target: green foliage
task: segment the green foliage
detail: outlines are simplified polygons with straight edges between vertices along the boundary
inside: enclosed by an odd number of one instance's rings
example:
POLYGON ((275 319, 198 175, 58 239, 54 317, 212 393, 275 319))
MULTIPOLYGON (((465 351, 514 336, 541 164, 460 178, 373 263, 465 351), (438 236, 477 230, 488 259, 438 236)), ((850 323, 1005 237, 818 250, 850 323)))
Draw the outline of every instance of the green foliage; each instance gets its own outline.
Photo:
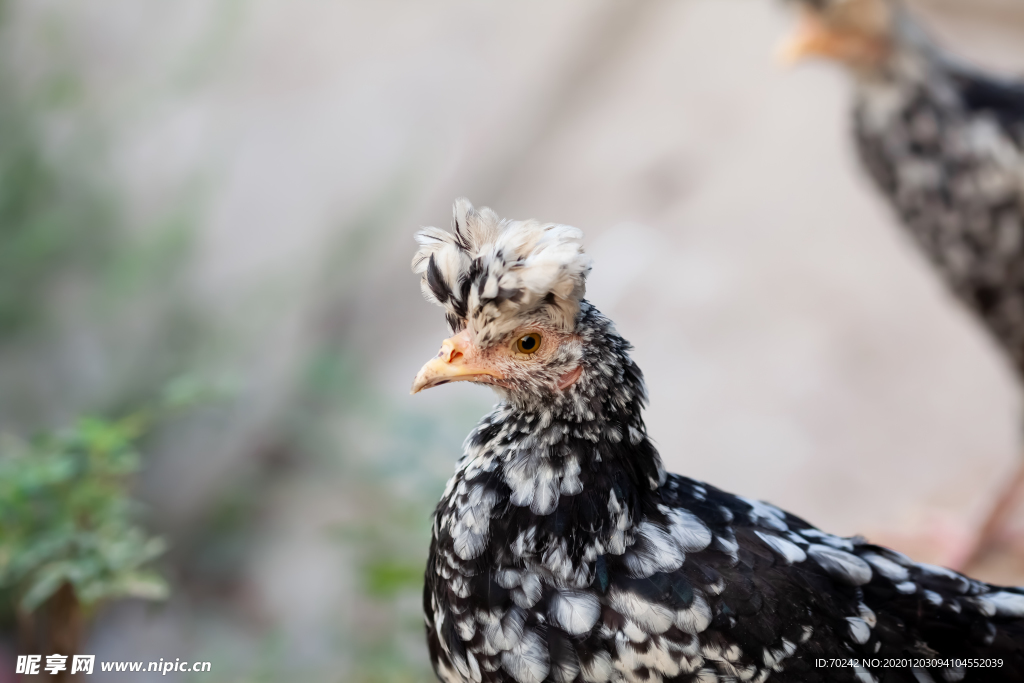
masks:
MULTIPOLYGON (((0 341, 35 323, 45 309, 38 304, 54 299, 60 280, 80 268, 101 266, 112 239, 111 227, 113 211, 103 195, 82 169, 54 164, 44 152, 43 137, 29 107, 7 95, 0 103, 0 239, 5 247, 0 252, 0 341)), ((9 94, 15 88, 0 75, 0 89, 9 94)))
POLYGON ((375 597, 387 598, 392 597, 406 589, 421 589, 424 577, 424 571, 422 563, 403 562, 388 558, 380 558, 367 563, 363 569, 369 593, 375 597))
POLYGON ((31 442, 8 440, 0 445, 0 588, 16 594, 19 608, 32 613, 67 582, 85 607, 115 598, 163 599, 167 594, 166 582, 148 565, 166 549, 161 539, 150 536, 134 522, 138 509, 127 491, 131 476, 139 469, 139 455, 135 446, 148 421, 139 415, 115 422, 83 418, 71 429, 39 437, 31 442))

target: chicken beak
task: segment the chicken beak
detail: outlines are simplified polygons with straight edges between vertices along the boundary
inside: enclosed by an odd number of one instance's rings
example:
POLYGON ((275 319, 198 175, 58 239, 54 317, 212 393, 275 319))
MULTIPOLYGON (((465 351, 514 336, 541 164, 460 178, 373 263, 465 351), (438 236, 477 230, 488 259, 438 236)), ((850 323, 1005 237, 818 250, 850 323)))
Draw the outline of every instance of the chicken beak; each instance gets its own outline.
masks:
POLYGON ((836 59, 844 58, 848 48, 848 39, 827 27, 823 22, 812 15, 807 14, 802 19, 795 32, 780 45, 777 53, 779 58, 784 64, 791 65, 812 57, 822 57, 836 59))
POLYGON ((464 331, 444 341, 437 356, 426 363, 419 372, 413 382, 411 393, 415 394, 422 390, 454 381, 471 381, 489 377, 500 380, 503 376, 493 369, 467 359, 471 344, 468 333, 464 331))

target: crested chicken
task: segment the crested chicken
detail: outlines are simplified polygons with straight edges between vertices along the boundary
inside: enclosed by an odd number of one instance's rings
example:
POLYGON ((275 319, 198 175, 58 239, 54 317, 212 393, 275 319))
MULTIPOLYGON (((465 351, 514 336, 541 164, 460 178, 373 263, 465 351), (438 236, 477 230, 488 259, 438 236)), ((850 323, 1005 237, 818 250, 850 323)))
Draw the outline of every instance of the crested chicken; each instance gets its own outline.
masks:
POLYGON ((737 496, 683 476, 667 473, 644 424, 645 388, 642 373, 630 356, 631 346, 583 295, 591 264, 581 247, 581 231, 564 225, 499 219, 494 212, 456 201, 453 231, 424 228, 413 264, 427 299, 443 307, 453 334, 413 380, 413 393, 454 381, 469 381, 492 386, 500 400, 467 437, 462 455, 435 511, 423 598, 429 654, 437 676, 446 683, 637 683, 737 681, 883 681, 887 682, 1024 681, 1024 589, 993 586, 858 539, 834 536, 768 503, 737 496))

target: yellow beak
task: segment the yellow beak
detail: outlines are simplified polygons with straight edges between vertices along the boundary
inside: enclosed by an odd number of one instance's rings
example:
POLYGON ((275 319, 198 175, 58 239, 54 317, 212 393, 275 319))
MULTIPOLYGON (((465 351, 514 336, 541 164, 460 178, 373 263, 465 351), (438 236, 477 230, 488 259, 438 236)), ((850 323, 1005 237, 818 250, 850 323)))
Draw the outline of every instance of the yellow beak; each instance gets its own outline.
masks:
POLYGON ((822 57, 836 59, 842 59, 847 55, 850 47, 849 39, 831 30, 820 20, 811 15, 805 15, 795 32, 780 45, 777 53, 780 60, 786 64, 793 64, 812 57, 822 57))
POLYGON ((471 346, 468 332, 464 331, 443 342, 438 355, 423 366, 414 380, 411 391, 412 395, 422 390, 454 381, 471 381, 489 377, 500 380, 503 376, 495 370, 480 363, 467 360, 471 346))

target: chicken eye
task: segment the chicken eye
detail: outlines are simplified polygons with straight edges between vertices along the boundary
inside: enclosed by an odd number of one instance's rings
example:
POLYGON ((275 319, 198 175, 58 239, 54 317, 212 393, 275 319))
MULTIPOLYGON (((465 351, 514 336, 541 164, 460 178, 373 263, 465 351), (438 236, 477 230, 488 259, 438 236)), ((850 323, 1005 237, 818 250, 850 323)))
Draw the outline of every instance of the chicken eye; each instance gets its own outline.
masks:
POLYGON ((541 338, 539 334, 531 333, 523 336, 516 341, 516 348, 519 353, 526 354, 533 354, 539 349, 541 342, 541 338))

